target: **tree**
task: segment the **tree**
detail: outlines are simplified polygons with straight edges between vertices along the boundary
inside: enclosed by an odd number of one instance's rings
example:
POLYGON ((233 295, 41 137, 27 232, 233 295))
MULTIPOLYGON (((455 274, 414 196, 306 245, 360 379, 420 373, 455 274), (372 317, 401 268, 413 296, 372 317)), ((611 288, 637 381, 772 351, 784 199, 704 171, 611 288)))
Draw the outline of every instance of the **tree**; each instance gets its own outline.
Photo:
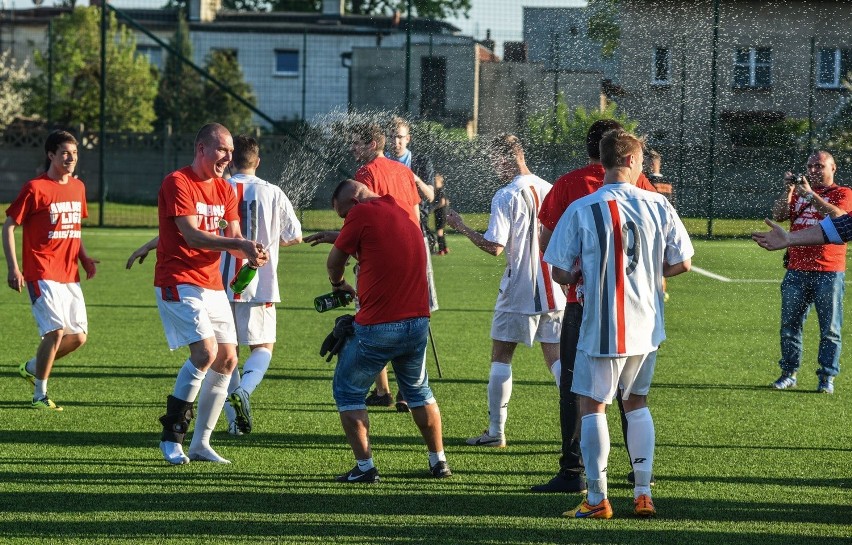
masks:
POLYGON ((30 92, 25 84, 29 80, 28 65, 25 61, 20 67, 12 56, 10 49, 0 53, 0 129, 4 129, 17 117, 24 113, 24 105, 28 101, 30 92))
POLYGON ((621 36, 621 31, 617 21, 618 13, 618 0, 590 0, 589 5, 590 16, 589 19, 589 37, 602 45, 601 53, 604 58, 611 58, 614 54, 621 36))
MULTIPOLYGON (((157 127, 161 129, 169 125, 174 133, 193 133, 206 123, 207 116, 202 105, 204 88, 201 76, 193 69, 172 53, 167 58, 160 82, 155 104, 157 127)), ((176 31, 169 44, 175 50, 185 59, 192 60, 192 47, 189 37, 189 28, 184 16, 180 14, 176 31)))
MULTIPOLYGON (((215 121, 225 126, 234 134, 249 132, 253 127, 251 110, 213 83, 208 80, 204 83, 205 110, 211 121, 215 121)), ((232 91, 253 105, 256 105, 256 99, 249 84, 244 81, 243 74, 235 54, 231 51, 219 50, 213 50, 207 59, 205 68, 212 77, 226 85, 232 91)))
POLYGON ((574 157, 586 154, 586 138, 588 130, 595 121, 603 119, 613 119, 619 122, 627 130, 633 132, 639 123, 629 119, 622 113, 617 110, 617 105, 613 102, 609 102, 603 110, 587 110, 581 106, 570 111, 563 96, 560 92, 555 111, 544 112, 531 116, 528 121, 529 141, 534 144, 566 144, 574 157))
MULTIPOLYGON (((99 127, 100 89, 100 9, 96 7, 81 7, 54 19, 52 52, 35 51, 34 61, 40 73, 30 79, 29 85, 32 96, 29 106, 30 113, 46 117, 50 99, 50 119, 58 124, 68 126, 82 125, 89 128, 99 127), (51 53, 53 57, 52 101, 48 96, 48 66, 51 53)), ((109 13, 106 46, 106 95, 105 129, 111 131, 149 132, 155 117, 153 103, 156 93, 156 78, 147 59, 137 54, 135 38, 126 26, 118 24, 114 13, 109 13)))
MULTIPOLYGON (((322 0, 224 0, 223 7, 240 11, 317 12, 321 10, 322 0)), ((413 14, 419 17, 441 19, 457 16, 467 16, 471 7, 471 0, 411 0, 413 14)), ((407 13, 409 0, 347 0, 345 8, 348 13, 366 15, 388 15, 398 10, 403 14, 407 13)), ((185 0, 169 0, 169 5, 173 7, 185 2, 185 0)))

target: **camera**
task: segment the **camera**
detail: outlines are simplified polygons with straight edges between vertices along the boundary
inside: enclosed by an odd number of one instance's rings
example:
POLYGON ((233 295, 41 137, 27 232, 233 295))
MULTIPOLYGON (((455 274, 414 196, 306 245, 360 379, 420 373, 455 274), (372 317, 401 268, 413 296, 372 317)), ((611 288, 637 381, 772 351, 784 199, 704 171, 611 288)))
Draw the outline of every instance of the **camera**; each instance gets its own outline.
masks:
POLYGON ((804 174, 793 174, 786 177, 786 181, 792 185, 801 185, 809 181, 807 179, 804 174))

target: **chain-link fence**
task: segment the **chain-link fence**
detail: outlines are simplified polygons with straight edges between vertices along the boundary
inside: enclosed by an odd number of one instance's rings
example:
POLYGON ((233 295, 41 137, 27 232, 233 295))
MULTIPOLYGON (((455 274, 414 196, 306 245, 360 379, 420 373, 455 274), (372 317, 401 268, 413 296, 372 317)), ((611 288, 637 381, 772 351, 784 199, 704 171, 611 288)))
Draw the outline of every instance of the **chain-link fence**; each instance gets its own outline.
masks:
POLYGON ((327 208, 330 188, 356 168, 348 150, 346 126, 354 120, 383 122, 397 113, 413 120, 411 149, 429 154, 444 177, 454 206, 463 211, 485 211, 498 184, 481 144, 500 132, 515 132, 523 137, 531 170, 549 181, 586 163, 584 131, 596 117, 614 116, 644 135, 663 158, 662 174, 673 186, 682 216, 706 219, 708 235, 716 218, 763 218, 780 191, 784 171, 802 171, 810 149, 831 150, 838 164, 837 183, 852 182, 847 128, 852 120, 845 81, 852 50, 850 2, 697 0, 688 4, 642 0, 592 0, 587 6, 534 8, 500 0, 474 0, 469 22, 407 17, 408 2, 396 2, 403 13, 350 14, 339 0, 306 3, 304 12, 250 12, 224 9, 218 2, 196 0, 161 8, 158 1, 128 0, 107 8, 103 24, 98 7, 43 7, 0 11, 0 47, 20 64, 28 61, 30 84, 5 126, 0 152, 0 201, 9 201, 42 164, 41 144, 49 128, 72 128, 82 143, 78 173, 87 184, 90 200, 101 202, 99 222, 108 225, 154 225, 157 217, 153 206, 162 176, 191 161, 194 132, 207 121, 220 121, 237 133, 256 133, 263 149, 259 175, 281 185, 301 210, 327 208), (480 4, 493 6, 486 18, 480 4))

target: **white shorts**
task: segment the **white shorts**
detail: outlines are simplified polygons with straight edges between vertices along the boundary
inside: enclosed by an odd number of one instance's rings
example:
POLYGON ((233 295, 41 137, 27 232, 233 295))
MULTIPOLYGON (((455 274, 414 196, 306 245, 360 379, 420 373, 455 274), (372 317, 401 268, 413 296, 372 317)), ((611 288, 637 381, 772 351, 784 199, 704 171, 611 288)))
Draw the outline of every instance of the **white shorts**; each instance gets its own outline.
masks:
POLYGON ((88 324, 85 304, 81 288, 79 283, 65 283, 48 280, 38 280, 37 282, 26 282, 32 305, 32 311, 41 336, 53 331, 63 330, 65 334, 74 334, 87 333, 88 324))
POLYGON ((593 357, 582 351, 578 350, 575 357, 573 382, 571 392, 591 398, 601 403, 610 404, 619 388, 622 390, 622 398, 626 399, 630 394, 641 395, 648 395, 654 372, 657 350, 648 354, 620 357, 593 357))
POLYGON ((236 327, 238 344, 251 346, 263 344, 272 344, 276 342, 276 311, 274 303, 237 302, 231 303, 236 327))
POLYGON ((495 311, 492 322, 491 333, 491 339, 499 341, 521 343, 532 346, 533 342, 552 343, 559 343, 562 322, 563 310, 550 313, 532 315, 502 311, 495 311))
POLYGON ((171 351, 214 336, 218 344, 237 344, 237 339, 233 316, 227 296, 223 290, 211 290, 188 284, 180 284, 175 288, 165 288, 155 287, 155 297, 169 347, 171 351))

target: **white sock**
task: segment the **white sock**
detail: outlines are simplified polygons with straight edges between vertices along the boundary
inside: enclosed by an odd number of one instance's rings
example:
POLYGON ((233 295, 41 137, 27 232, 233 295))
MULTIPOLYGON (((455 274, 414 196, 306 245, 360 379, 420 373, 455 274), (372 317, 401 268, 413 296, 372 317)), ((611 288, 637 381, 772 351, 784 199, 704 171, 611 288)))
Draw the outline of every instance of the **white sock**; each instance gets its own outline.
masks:
POLYGON ((180 370, 177 377, 172 395, 177 398, 185 401, 189 403, 193 403, 198 395, 203 380, 206 372, 198 370, 188 358, 180 370))
POLYGON ((227 387, 231 377, 209 369, 202 384, 198 398, 196 423, 190 446, 190 456, 197 451, 211 450, 209 440, 222 409, 223 404, 227 396, 227 387))
POLYGON ((374 461, 372 457, 364 460, 356 460, 359 469, 363 472, 367 471, 374 467, 374 461))
POLYGON ((269 367, 271 361, 272 355, 271 351, 265 348, 257 348, 251 352, 243 367, 243 371, 240 385, 250 396, 260 383, 269 367))
POLYGON ((35 387, 33 397, 34 401, 39 400, 47 396, 47 385, 48 379, 41 379, 35 378, 35 387))
POLYGON ((492 362, 490 371, 487 391, 488 395, 489 419, 489 435, 503 437, 505 434, 505 424, 507 419, 508 409, 508 404, 511 396, 512 388, 512 371, 511 364, 496 362, 492 362))
MULTIPOLYGON (((230 377, 230 380, 227 391, 228 395, 234 392, 240 385, 240 376, 239 369, 236 367, 230 377)), ((223 407, 229 425, 236 420, 236 412, 227 399, 226 400, 223 407)))
POLYGON ((428 452, 429 459, 429 463, 430 467, 435 466, 438 462, 443 461, 445 462, 446 460, 445 452, 443 450, 438 452, 428 452))
POLYGON ((590 505, 597 505, 607 497, 607 465, 610 448, 610 440, 607 421, 605 413, 593 413, 582 417, 581 421, 580 442, 581 450, 586 470, 588 491, 587 500, 590 505))
POLYGON ((627 434, 627 448, 631 455, 635 479, 634 498, 643 494, 651 496, 650 482, 653 468, 653 460, 655 445, 655 429, 651 414, 647 406, 625 414, 628 423, 627 434))
POLYGON ((557 359, 550 368, 550 371, 554 378, 558 389, 560 387, 561 375, 561 360, 557 359))
POLYGON ((36 372, 36 358, 34 357, 27 361, 27 362, 25 366, 26 371, 31 374, 35 376, 36 372))

